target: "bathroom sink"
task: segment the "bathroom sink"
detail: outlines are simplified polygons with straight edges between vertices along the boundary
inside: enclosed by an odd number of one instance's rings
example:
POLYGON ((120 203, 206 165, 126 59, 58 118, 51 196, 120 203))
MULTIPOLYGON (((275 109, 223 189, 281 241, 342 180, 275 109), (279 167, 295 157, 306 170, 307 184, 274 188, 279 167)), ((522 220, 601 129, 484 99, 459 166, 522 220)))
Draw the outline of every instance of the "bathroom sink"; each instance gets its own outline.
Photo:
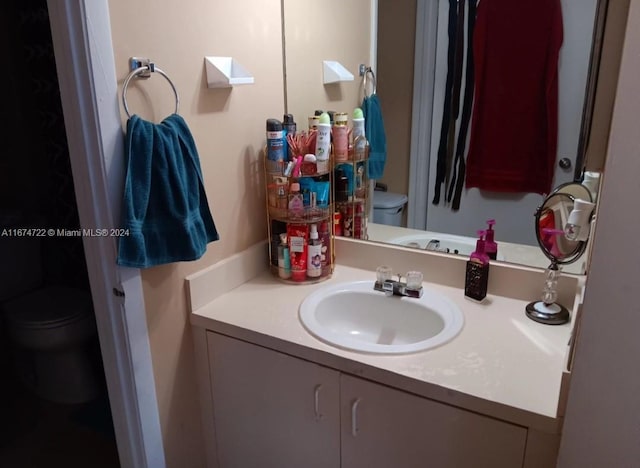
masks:
POLYGON ((425 289, 421 298, 413 298, 393 296, 389 297, 373 289, 374 281, 357 281, 326 286, 310 294, 301 304, 299 314, 301 322, 308 332, 317 338, 333 346, 362 352, 382 354, 396 354, 418 352, 439 346, 453 339, 462 329, 464 322, 463 314, 453 302, 439 293, 425 289))

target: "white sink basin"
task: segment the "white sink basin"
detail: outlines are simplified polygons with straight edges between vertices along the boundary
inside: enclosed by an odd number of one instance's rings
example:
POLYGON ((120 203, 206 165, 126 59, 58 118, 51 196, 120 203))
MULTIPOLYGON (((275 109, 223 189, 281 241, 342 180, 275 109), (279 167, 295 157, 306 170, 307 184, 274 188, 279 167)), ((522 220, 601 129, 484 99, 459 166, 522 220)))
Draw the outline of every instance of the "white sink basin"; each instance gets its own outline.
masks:
MULTIPOLYGON (((475 250, 476 244, 475 239, 467 238, 460 236, 446 236, 442 235, 433 237, 426 234, 414 234, 401 236, 389 239, 387 242, 394 244, 421 249, 461 255, 467 257, 475 250), (432 242, 430 248, 426 247, 432 242)), ((497 254, 497 260, 504 261, 506 260, 503 254, 499 251, 497 254)))
POLYGON ((385 354, 396 354, 418 352, 444 344, 455 337, 462 329, 464 322, 463 314, 453 302, 439 293, 425 289, 422 297, 418 299, 397 296, 387 297, 382 292, 374 291, 372 281, 357 281, 326 286, 309 295, 301 304, 299 313, 301 322, 310 333, 321 340, 338 347, 363 352, 385 354))

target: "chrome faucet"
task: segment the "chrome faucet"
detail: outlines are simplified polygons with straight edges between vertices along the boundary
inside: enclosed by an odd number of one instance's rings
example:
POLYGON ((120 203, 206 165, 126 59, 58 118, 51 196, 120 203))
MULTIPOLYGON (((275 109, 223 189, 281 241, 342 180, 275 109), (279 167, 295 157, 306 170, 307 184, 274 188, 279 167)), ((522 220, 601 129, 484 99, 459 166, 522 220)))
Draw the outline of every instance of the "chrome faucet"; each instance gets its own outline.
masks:
POLYGON ((440 242, 438 239, 431 239, 425 247, 425 250, 437 251, 439 250, 440 242))
POLYGON ((394 296, 398 296, 415 298, 419 298, 423 295, 422 280, 422 273, 413 271, 407 273, 407 280, 403 282, 402 275, 397 275, 398 279, 396 280, 390 279, 391 273, 390 269, 387 267, 379 267, 377 271, 377 279, 374 285, 374 290, 384 292, 387 297, 394 296), (381 274, 380 268, 386 269, 381 274))
POLYGON ((436 239, 431 239, 427 244, 424 249, 429 251, 433 251, 447 253, 451 253, 457 254, 459 253, 458 249, 454 249, 452 253, 450 249, 451 248, 445 247, 441 247, 441 243, 440 240, 436 239))

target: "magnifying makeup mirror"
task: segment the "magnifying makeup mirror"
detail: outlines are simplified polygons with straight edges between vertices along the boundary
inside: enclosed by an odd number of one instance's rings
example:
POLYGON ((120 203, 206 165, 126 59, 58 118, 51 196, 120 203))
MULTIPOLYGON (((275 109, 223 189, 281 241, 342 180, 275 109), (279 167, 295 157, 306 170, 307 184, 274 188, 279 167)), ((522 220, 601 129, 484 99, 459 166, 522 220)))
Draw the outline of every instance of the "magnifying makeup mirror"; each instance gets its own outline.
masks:
POLYGON ((529 303, 526 307, 526 313, 529 318, 540 323, 552 325, 560 325, 569 321, 569 311, 562 305, 557 303, 557 285, 561 266, 573 263, 579 259, 585 252, 590 233, 591 223, 595 207, 588 189, 579 183, 568 183, 560 186, 547 196, 535 213, 535 230, 538 243, 543 253, 551 262, 545 273, 545 282, 542 294, 541 300, 529 303))

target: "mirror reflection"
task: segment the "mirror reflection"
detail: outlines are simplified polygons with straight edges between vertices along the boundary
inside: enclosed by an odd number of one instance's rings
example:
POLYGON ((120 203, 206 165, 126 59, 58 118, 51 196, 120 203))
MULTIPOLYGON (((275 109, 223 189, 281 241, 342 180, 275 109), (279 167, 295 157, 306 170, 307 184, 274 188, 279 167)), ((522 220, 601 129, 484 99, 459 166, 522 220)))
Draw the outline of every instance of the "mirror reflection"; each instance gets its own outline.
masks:
POLYGON ((578 260, 585 250, 591 231, 591 223, 595 206, 591 193, 584 185, 576 183, 567 183, 556 188, 544 201, 537 211, 535 217, 536 235, 538 243, 544 254, 554 265, 566 265, 578 260))
POLYGON ((531 302, 525 307, 526 314, 529 318, 540 323, 551 325, 559 325, 567 322, 571 318, 568 309, 561 304, 557 303, 557 283, 563 266, 576 262, 584 253, 590 236, 595 207, 590 191, 583 185, 575 183, 567 183, 556 188, 544 201, 537 211, 535 218, 535 231, 539 246, 546 257, 551 261, 546 270, 541 300, 531 302))
POLYGON ((545 254, 560 262, 564 261, 572 257, 578 249, 580 243, 576 240, 570 240, 564 234, 564 227, 566 224, 570 213, 573 209, 574 203, 572 198, 566 194, 562 193, 555 193, 547 198, 541 208, 537 218, 537 234, 540 246, 545 254))
MULTIPOLYGON (((546 268, 548 260, 541 254, 531 220, 543 200, 543 194, 523 192, 504 193, 467 187, 462 191, 459 209, 453 210, 450 203, 433 204, 438 149, 445 105, 448 62, 449 2, 445 0, 422 1, 358 0, 317 5, 291 0, 284 0, 284 32, 286 80, 286 110, 302 123, 317 109, 350 112, 363 101, 362 79, 358 74, 359 64, 371 65, 376 74, 377 91, 383 111, 387 144, 387 159, 384 174, 376 181, 380 190, 373 193, 374 208, 368 230, 369 240, 394 243, 412 247, 467 255, 466 246, 475 244, 475 232, 486 227, 486 220, 496 219, 495 238, 499 245, 498 260, 546 268), (321 60, 337 60, 356 77, 353 81, 322 85, 321 60)), ((561 0, 563 38, 557 63, 558 77, 557 149, 551 186, 556 186, 571 181, 580 170, 579 151, 581 126, 598 4, 598 0, 561 0)), ((505 128, 512 116, 504 115, 505 128)), ((465 86, 462 82, 460 94, 464 96, 465 86)), ((572 270, 579 273, 581 266, 575 266, 572 270)))

